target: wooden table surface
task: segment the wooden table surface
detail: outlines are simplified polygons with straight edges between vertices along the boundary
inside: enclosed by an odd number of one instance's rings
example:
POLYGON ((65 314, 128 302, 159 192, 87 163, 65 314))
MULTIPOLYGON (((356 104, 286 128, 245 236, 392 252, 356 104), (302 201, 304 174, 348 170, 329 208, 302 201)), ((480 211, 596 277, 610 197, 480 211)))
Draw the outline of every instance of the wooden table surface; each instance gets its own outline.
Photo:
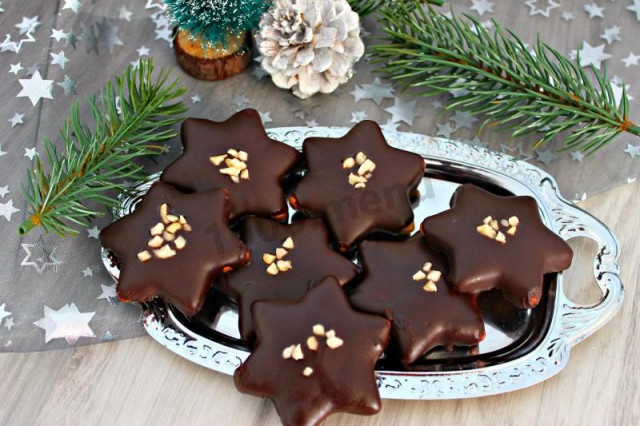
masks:
MULTIPOLYGON (((276 425, 280 423, 270 401, 237 393, 230 377, 202 368, 175 355, 147 337, 116 342, 49 352, 0 355, 0 424, 14 425, 35 424, 92 424, 163 425, 167 424, 212 425, 276 425)), ((623 255, 621 262, 623 282, 626 286, 626 297, 623 309, 608 325, 572 350, 568 365, 561 373, 543 383, 527 389, 507 394, 468 400, 434 401, 383 401, 383 408, 377 416, 367 417, 340 414, 331 416, 326 425, 402 425, 415 424, 534 425, 625 425, 640 424, 640 360, 635 349, 640 345, 640 315, 634 305, 638 293, 640 246, 637 240, 640 228, 640 181, 601 194, 581 203, 583 207, 609 225, 619 237, 623 255)), ((580 253, 565 282, 585 284, 572 286, 567 291, 575 301, 593 301, 598 292, 594 283, 580 277, 578 271, 588 270, 595 249, 582 241, 572 245, 580 253)))

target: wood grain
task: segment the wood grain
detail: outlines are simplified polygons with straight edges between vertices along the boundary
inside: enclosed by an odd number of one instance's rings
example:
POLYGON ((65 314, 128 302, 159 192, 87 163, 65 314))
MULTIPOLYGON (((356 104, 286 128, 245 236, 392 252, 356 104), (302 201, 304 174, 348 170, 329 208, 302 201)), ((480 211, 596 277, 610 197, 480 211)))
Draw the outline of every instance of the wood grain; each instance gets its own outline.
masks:
MULTIPOLYGON (((204 369, 174 355, 147 337, 73 349, 38 353, 0 355, 0 424, 30 424, 47 425, 86 424, 169 425, 173 424, 208 425, 278 425, 279 420, 269 401, 237 393, 230 377, 204 369)), ((640 361, 635 350, 640 344, 640 313, 634 307, 638 293, 640 246, 637 241, 640 225, 640 215, 635 214, 640 203, 640 182, 612 190, 581 203, 582 207, 598 217, 615 231, 622 245, 622 275, 626 288, 626 298, 622 311, 600 331, 573 350, 567 367, 558 375, 539 385, 512 393, 478 399, 443 401, 384 401, 381 413, 372 417, 358 417, 350 415, 333 415, 326 425, 405 425, 412 424, 537 425, 617 425, 640 424, 640 361)), ((582 284, 568 290, 569 295, 580 295, 580 300, 593 300, 596 287, 583 272, 590 267, 593 248, 578 240, 573 247, 585 256, 577 259, 566 282, 582 284)))

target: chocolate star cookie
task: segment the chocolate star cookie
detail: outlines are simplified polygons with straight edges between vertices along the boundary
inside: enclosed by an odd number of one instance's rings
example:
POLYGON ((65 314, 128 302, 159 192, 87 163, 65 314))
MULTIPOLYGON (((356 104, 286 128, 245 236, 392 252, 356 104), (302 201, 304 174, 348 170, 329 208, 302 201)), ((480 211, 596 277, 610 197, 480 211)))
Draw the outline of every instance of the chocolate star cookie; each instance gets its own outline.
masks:
POLYGON ((187 315, 193 315, 199 310, 214 278, 223 272, 247 264, 250 252, 228 227, 229 205, 226 194, 222 190, 185 195, 168 185, 160 182, 154 184, 134 212, 116 221, 101 231, 100 238, 102 245, 114 255, 120 266, 117 293, 120 300, 142 302, 149 301, 158 296, 175 306, 187 315))
POLYGON ((252 260, 250 264, 229 274, 226 281, 232 293, 237 294, 240 314, 239 323, 241 335, 246 342, 254 339, 254 325, 251 314, 251 306, 256 300, 275 299, 290 301, 298 301, 304 296, 310 287, 328 275, 336 277, 341 286, 355 278, 359 271, 355 264, 330 249, 329 236, 322 219, 308 219, 297 221, 290 225, 281 225, 266 219, 252 217, 244 220, 241 229, 241 237, 250 250, 252 260))
POLYGON ((404 242, 366 241, 360 244, 358 254, 364 269, 365 278, 350 296, 351 305, 358 310, 387 317, 391 322, 391 336, 401 355, 401 362, 406 365, 415 361, 436 346, 470 346, 478 343, 486 336, 480 311, 477 306, 475 295, 463 294, 454 291, 444 283, 447 272, 445 259, 427 246, 422 236, 417 235, 404 242))
POLYGON ((161 176, 161 180, 188 192, 202 192, 215 189, 225 189, 229 194, 231 205, 231 217, 235 218, 248 213, 272 218, 278 220, 286 220, 288 211, 281 182, 298 161, 300 154, 296 149, 271 139, 266 134, 258 112, 252 109, 247 109, 237 113, 223 123, 202 119, 187 118, 182 124, 181 135, 184 151, 178 159, 167 167, 161 176))
POLYGON ((501 289, 516 307, 531 308, 536 306, 542 297, 543 274, 562 271, 570 266, 574 254, 565 241, 546 227, 541 219, 536 201, 529 196, 517 196, 503 197, 494 195, 471 184, 464 184, 457 189, 450 202, 451 209, 428 218, 422 223, 421 230, 429 244, 448 255, 450 270, 446 280, 460 292, 476 293, 494 288, 501 289))
POLYGON ((341 252, 349 251, 361 238, 375 231, 383 231, 391 234, 408 233, 413 229, 413 214, 410 197, 416 190, 423 176, 425 164, 422 158, 418 155, 394 148, 388 145, 378 125, 371 121, 362 121, 341 138, 310 138, 305 140, 303 152, 308 164, 308 172, 289 197, 293 207, 308 214, 324 216, 341 252))
POLYGON ((284 425, 318 425, 331 413, 340 412, 369 415, 380 411, 380 401, 374 370, 376 362, 387 344, 389 335, 389 322, 381 317, 356 312, 351 307, 336 278, 327 277, 308 292, 306 296, 298 303, 276 301, 257 301, 252 309, 256 324, 257 344, 251 355, 235 372, 234 379, 236 386, 241 392, 269 398, 273 401, 284 425))

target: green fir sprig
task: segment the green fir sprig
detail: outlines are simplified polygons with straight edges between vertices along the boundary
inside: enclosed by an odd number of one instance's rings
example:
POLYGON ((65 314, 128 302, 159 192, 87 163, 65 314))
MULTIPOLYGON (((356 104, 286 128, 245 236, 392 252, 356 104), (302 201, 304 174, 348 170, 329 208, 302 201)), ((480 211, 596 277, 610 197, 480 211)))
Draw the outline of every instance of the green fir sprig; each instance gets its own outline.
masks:
POLYGON ((373 62, 382 65, 377 70, 403 88, 414 88, 417 95, 429 96, 456 91, 457 95, 446 105, 447 109, 461 110, 486 117, 480 129, 484 126, 497 126, 510 130, 514 137, 535 133, 540 137, 535 144, 536 148, 562 134, 563 150, 580 150, 586 153, 596 152, 624 131, 640 137, 640 127, 629 120, 629 102, 626 90, 622 87, 621 100, 617 102, 605 67, 602 74, 591 65, 594 83, 579 64, 568 59, 538 38, 531 50, 513 31, 503 28, 494 20, 495 30, 492 36, 474 17, 465 14, 463 19, 452 12, 450 17, 436 12, 430 8, 404 8, 397 5, 380 9, 380 20, 384 28, 383 43, 371 47, 373 62))
MULTIPOLYGON (((349 3, 352 9, 356 12, 362 17, 370 14, 374 12, 383 7, 389 7, 398 2, 398 0, 348 0, 349 3)), ((432 4, 437 6, 441 6, 444 4, 444 0, 414 0, 413 3, 418 4, 423 3, 427 3, 432 4)))
POLYGON ((115 84, 109 81, 101 91, 87 99, 86 106, 92 117, 91 126, 80 118, 80 103, 75 103, 60 132, 63 149, 59 151, 55 144, 48 139, 43 140, 49 167, 47 172, 38 156, 33 170, 28 171, 27 185, 23 189, 29 208, 29 217, 19 226, 18 235, 24 235, 37 226, 63 236, 78 234, 74 226, 86 226, 91 219, 105 214, 104 209, 95 209, 93 205, 111 208, 117 204, 117 194, 130 192, 124 180, 135 181, 145 180, 147 176, 142 166, 134 160, 166 153, 167 149, 163 142, 175 135, 174 129, 168 128, 180 120, 178 116, 186 111, 184 104, 176 99, 186 92, 177 80, 169 81, 170 73, 162 69, 154 79, 152 60, 141 60, 136 68, 129 67, 122 75, 115 78, 115 84))

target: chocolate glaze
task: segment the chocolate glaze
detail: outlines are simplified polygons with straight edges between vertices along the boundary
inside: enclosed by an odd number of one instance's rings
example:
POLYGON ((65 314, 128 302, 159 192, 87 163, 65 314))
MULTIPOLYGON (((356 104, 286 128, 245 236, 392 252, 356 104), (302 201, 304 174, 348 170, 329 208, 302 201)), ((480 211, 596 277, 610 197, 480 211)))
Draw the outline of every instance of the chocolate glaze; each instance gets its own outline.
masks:
POLYGON ((240 313, 239 326, 241 335, 246 342, 254 339, 254 325, 251 315, 251 306, 256 300, 271 299, 298 301, 304 296, 310 287, 328 275, 336 277, 340 284, 344 285, 358 276, 359 271, 355 264, 330 249, 329 236, 322 219, 308 219, 297 221, 290 225, 281 225, 266 219, 252 217, 244 220, 241 227, 241 237, 250 250, 252 260, 250 264, 229 274, 225 281, 232 294, 236 294, 240 313), (273 254, 289 236, 293 239, 295 246, 283 259, 292 263, 292 270, 271 275, 266 271, 268 265, 262 259, 264 253, 273 254))
POLYGON ((425 165, 424 160, 418 155, 389 146, 377 124, 371 121, 363 121, 356 125, 343 138, 310 138, 305 140, 303 150, 308 166, 308 172, 295 188, 290 198, 293 207, 310 215, 322 215, 327 222, 339 249, 344 252, 348 251, 361 239, 375 231, 382 231, 392 234, 396 234, 413 229, 413 214, 410 197, 415 191, 423 176, 425 165), (345 170, 342 165, 345 158, 353 157, 361 150, 377 165, 364 189, 356 189, 348 181, 349 170, 345 170))
POLYGON ((188 195, 184 195, 171 186, 158 181, 151 188, 134 212, 118 220, 102 230, 100 236, 101 244, 115 256, 120 267, 120 274, 117 287, 117 293, 120 300, 142 302, 149 301, 158 296, 169 302, 188 315, 195 314, 200 308, 213 279, 218 276, 226 269, 238 267, 247 263, 249 259, 249 253, 246 247, 227 226, 229 215, 229 203, 225 192, 220 190, 188 195), (173 257, 165 259, 153 258, 142 263, 136 255, 143 250, 153 251, 146 245, 151 238, 150 229, 160 221, 160 206, 164 203, 169 205, 169 213, 184 216, 192 228, 190 232, 181 233, 187 241, 186 246, 173 257))
POLYGON ((400 353, 402 363, 406 365, 412 363, 436 346, 471 346, 481 341, 485 335, 484 324, 474 295, 458 293, 445 284, 447 260, 427 246, 422 236, 417 235, 404 242, 368 241, 362 242, 359 247, 359 259, 364 269, 365 277, 350 296, 351 305, 361 311, 386 316, 391 322, 392 341, 400 353), (443 273, 442 278, 436 282, 437 291, 430 292, 423 291, 424 280, 417 282, 412 277, 415 272, 420 270, 426 262, 432 262, 432 269, 443 273))
POLYGON ((446 254, 449 261, 450 271, 446 280, 460 292, 476 293, 495 288, 501 289, 514 305, 521 308, 536 307, 542 295, 543 274, 562 271, 570 266, 574 254, 564 240, 547 228, 541 220, 537 204, 533 198, 526 196, 499 197, 473 185, 465 184, 457 189, 450 202, 451 209, 428 218, 422 223, 421 230, 430 245, 446 254), (479 234, 476 229, 487 215, 497 219, 515 216, 519 217, 520 223, 514 236, 507 235, 507 244, 502 244, 479 234))
POLYGON ((381 406, 374 370, 376 361, 387 344, 389 336, 389 322, 381 317, 356 312, 350 307, 347 299, 335 278, 327 277, 316 286, 298 303, 274 301, 258 301, 253 306, 253 314, 256 321, 257 345, 251 355, 235 372, 234 379, 238 391, 272 399, 284 425, 317 425, 333 412, 344 412, 369 415, 378 412, 381 406), (327 347, 325 337, 317 337, 319 345, 315 353, 308 348, 306 342, 315 324, 322 324, 327 331, 333 329, 338 337, 343 340, 343 345, 334 349, 327 347), (302 345, 304 360, 283 359, 283 349, 297 343, 302 345), (308 377, 303 375, 304 367, 312 367, 313 373, 308 377))
POLYGON ((181 135, 184 151, 182 155, 164 170, 161 180, 188 192, 201 192, 216 189, 224 189, 228 191, 231 204, 231 217, 235 218, 248 213, 284 221, 287 217, 287 208, 281 182, 298 161, 300 154, 296 149, 269 138, 264 130, 258 111, 251 109, 246 109, 237 113, 224 122, 216 122, 204 119, 187 118, 182 124, 181 135), (230 149, 241 150, 248 153, 249 179, 236 183, 232 182, 228 176, 219 173, 219 169, 210 162, 209 158, 226 153, 230 149))

